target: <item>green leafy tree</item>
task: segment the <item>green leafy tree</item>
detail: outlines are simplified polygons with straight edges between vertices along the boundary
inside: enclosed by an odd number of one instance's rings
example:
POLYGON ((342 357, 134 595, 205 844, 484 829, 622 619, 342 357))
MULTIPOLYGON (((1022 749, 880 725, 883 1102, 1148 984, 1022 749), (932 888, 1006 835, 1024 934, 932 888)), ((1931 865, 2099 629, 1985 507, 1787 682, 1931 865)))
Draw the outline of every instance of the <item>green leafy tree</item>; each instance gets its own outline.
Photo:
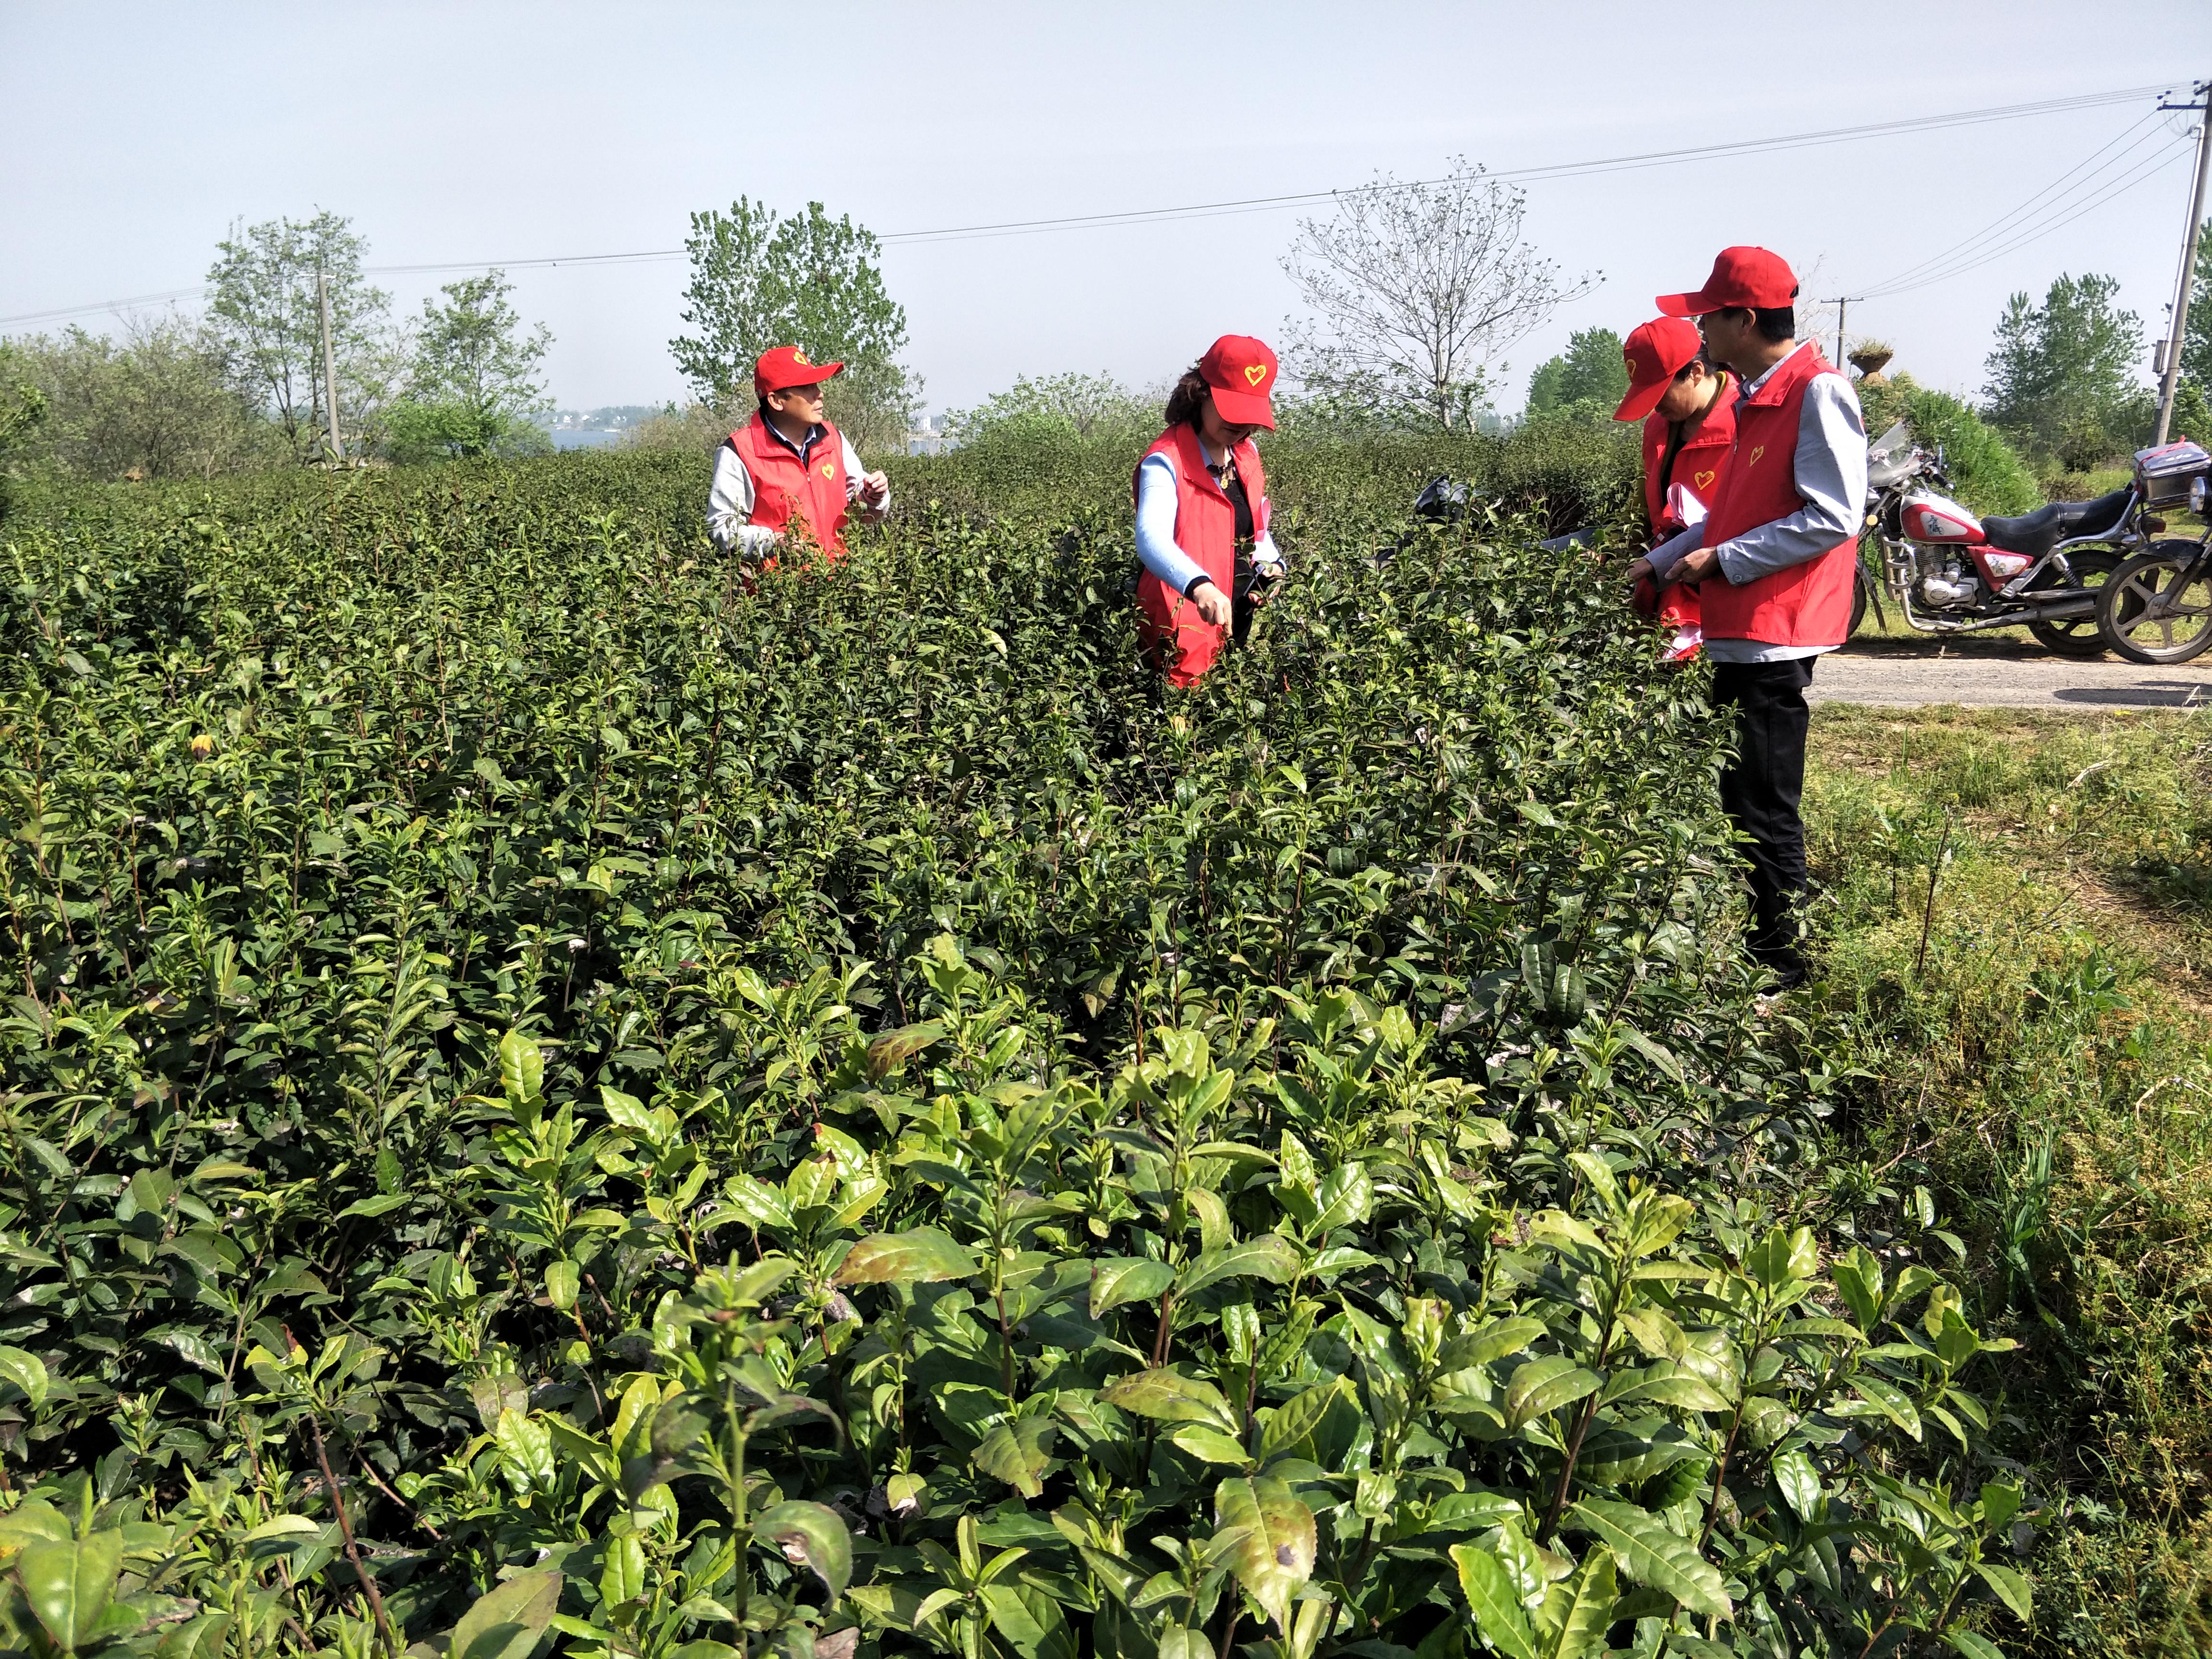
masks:
POLYGON ((2212 394, 2212 219, 2208 219, 2200 229, 2191 286, 2191 302, 2181 349, 2181 370, 2169 435, 2187 436, 2201 443, 2212 443, 2212 406, 2207 404, 2212 394))
POLYGON ((529 330, 509 301, 514 285, 497 270, 445 285, 439 299, 425 301, 406 398, 393 407, 388 420, 394 453, 405 459, 434 453, 468 457, 497 451, 543 450, 550 444, 535 417, 550 409, 538 371, 552 341, 545 324, 529 330))
POLYGON ((317 276, 322 273, 329 289, 333 350, 340 386, 342 436, 370 432, 404 372, 404 355, 388 325, 389 295, 367 281, 360 269, 368 245, 344 216, 324 210, 305 222, 280 218, 250 226, 234 225, 210 270, 209 320, 232 385, 270 416, 294 458, 305 462, 321 453, 328 443, 317 276))
POLYGON ((2090 272, 2078 278, 2064 274, 2053 282, 2039 306, 2024 290, 2010 296, 1985 365, 1988 416, 2039 454, 2055 457, 2070 469, 2087 470, 2147 439, 2154 412, 2152 395, 2138 377, 2144 356, 2143 328, 2136 314, 2117 306, 2118 279, 2090 272))
POLYGON ((727 211, 694 213, 686 244, 692 271, 681 317, 695 331, 670 341, 671 353, 700 399, 728 414, 750 403, 752 365, 761 352, 778 344, 799 344, 817 361, 847 364, 828 393, 831 415, 857 443, 882 445, 902 438, 919 401, 921 383, 897 361, 908 338, 906 314, 884 288, 876 236, 843 215, 832 219, 818 201, 791 217, 741 196, 727 211))
POLYGON ((229 383, 221 348, 205 325, 170 315, 131 319, 119 339, 72 328, 58 337, 40 337, 21 343, 16 360, 46 412, 40 430, 27 436, 27 453, 38 461, 65 473, 95 478, 210 478, 266 463, 281 451, 273 428, 229 383))
POLYGON ((1577 331, 1571 337, 1567 351, 1540 364, 1531 380, 1527 405, 1529 416, 1562 416, 1608 421, 1629 387, 1620 337, 1609 329, 1597 327, 1577 331))
POLYGON ((6 518, 9 504, 9 473, 11 458, 23 445, 24 439, 38 427, 46 414, 46 398, 39 387, 28 378, 20 353, 6 342, 0 342, 0 521, 6 518))
POLYGON ((2208 219, 2200 229, 2197 257, 2192 275, 2191 302, 2184 338, 2181 362, 2183 376, 2203 390, 2212 390, 2212 219, 2208 219))
POLYGON ((951 422, 963 442, 975 442, 1017 428, 1081 439, 1128 439, 1150 434, 1158 425, 1160 400, 1139 395, 1107 374, 1068 373, 1036 378, 1018 377, 1012 386, 972 409, 954 414, 951 422))

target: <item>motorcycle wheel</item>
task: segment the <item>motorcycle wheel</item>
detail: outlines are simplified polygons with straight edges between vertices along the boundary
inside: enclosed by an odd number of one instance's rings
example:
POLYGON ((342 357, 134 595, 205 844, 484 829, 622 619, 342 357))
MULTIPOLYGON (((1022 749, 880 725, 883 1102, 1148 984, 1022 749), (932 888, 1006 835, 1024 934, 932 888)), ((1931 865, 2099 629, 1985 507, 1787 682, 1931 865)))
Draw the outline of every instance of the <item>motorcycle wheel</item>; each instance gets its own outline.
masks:
POLYGON ((2202 550, 2197 543, 2167 540, 2124 561, 2100 593, 2097 617, 2100 631, 2111 647, 2127 660, 2150 665, 2172 665, 2190 662, 2212 647, 2212 561, 2182 581, 2183 574, 2202 550), (2167 608, 2164 616, 2147 619, 2144 615, 2154 599, 2163 600, 2167 608))
MULTIPOLYGON (((2091 659, 2105 654, 2108 645, 2095 616, 2055 621, 2033 620, 2026 624, 2037 641, 2055 653, 2075 659, 2091 659)), ((2097 592, 2106 586, 2123 561, 2109 550, 2089 548, 2071 552, 2068 556, 2082 587, 2097 592)), ((2035 592, 2072 586, 2063 581, 2053 580, 2039 586, 2035 592)))
POLYGON ((1863 568, 1855 571, 1851 608, 1847 637, 1856 635, 1869 609, 1869 594, 1863 568))

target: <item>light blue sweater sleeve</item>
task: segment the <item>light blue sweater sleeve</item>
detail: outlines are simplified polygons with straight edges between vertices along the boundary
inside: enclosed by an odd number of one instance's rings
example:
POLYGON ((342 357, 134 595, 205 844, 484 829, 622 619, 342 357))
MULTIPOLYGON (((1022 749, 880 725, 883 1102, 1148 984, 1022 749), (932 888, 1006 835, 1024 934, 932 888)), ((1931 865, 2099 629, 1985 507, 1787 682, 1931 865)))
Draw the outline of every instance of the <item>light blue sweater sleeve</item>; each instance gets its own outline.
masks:
POLYGON ((1145 568, 1176 592, 1183 592, 1193 580, 1206 573, 1174 541, 1178 503, 1177 484, 1171 462, 1163 454, 1146 457, 1139 471, 1136 531, 1137 552, 1145 568))

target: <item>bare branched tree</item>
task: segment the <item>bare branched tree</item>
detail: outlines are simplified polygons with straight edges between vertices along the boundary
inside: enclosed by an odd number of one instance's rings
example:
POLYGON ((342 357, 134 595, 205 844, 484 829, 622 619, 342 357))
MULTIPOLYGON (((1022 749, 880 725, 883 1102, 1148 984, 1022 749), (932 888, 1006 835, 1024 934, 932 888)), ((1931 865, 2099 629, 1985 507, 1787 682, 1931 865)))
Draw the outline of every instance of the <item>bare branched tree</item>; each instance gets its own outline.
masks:
POLYGON ((1484 404, 1488 368, 1496 355, 1542 325, 1559 306, 1589 293, 1601 278, 1595 274, 1568 279, 1522 239, 1525 198, 1521 190, 1491 179, 1461 157, 1443 180, 1404 184, 1384 173, 1368 185, 1337 193, 1332 218, 1303 221, 1284 265, 1313 316, 1285 324, 1291 368, 1311 395, 1395 422, 1455 428, 1469 424, 1484 404))

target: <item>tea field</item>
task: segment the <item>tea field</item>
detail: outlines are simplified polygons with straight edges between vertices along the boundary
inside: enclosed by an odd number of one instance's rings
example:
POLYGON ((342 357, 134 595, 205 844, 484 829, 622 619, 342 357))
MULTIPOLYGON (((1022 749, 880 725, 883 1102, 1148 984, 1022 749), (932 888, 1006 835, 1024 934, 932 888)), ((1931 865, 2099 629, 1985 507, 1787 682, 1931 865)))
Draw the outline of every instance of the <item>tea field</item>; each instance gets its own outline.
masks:
POLYGON ((2013 1341, 1990 1322, 1978 1258, 1922 1183, 1854 1176, 1870 1073, 1807 1021, 1759 1008, 1746 969, 1702 679, 1661 673, 1608 584, 1532 543, 1626 500, 1634 452, 1566 438, 1271 451, 1293 580, 1246 650, 1194 694, 1162 694, 1134 654, 1124 456, 968 452, 898 468, 899 513, 841 569, 744 580, 703 539, 696 458, 623 454, 176 489, 27 490, 0 534, 0 775, 7 790, 0 1261, 0 1650, 35 1655, 869 1659, 1428 1659, 2014 1651, 2034 1639, 2036 1549, 2063 1494, 2017 1450, 2013 1341), (1413 489, 1447 465, 1498 494, 1498 508, 1399 541, 1413 489))

